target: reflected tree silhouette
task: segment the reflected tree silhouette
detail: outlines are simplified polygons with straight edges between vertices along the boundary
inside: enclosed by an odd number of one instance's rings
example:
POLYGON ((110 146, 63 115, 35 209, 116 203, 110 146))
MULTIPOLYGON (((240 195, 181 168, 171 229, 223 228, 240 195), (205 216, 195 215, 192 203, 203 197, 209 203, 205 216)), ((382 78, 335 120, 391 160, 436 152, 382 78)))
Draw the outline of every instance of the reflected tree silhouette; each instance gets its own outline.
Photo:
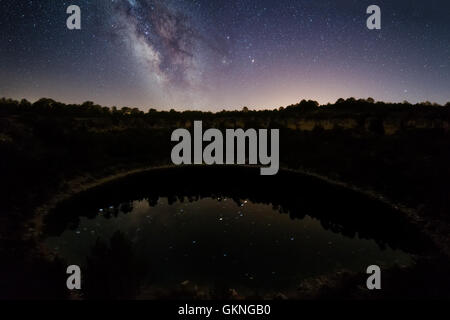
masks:
POLYGON ((147 271, 146 265, 133 251, 132 244, 121 231, 116 231, 110 240, 109 245, 97 239, 96 243, 91 250, 91 254, 87 257, 83 293, 87 299, 130 299, 136 297, 140 291, 141 280, 147 271))
MULTIPOLYGON (((218 199, 225 197, 233 201, 239 206, 246 199, 253 202, 270 205, 282 214, 287 214, 293 219, 302 219, 307 215, 319 220, 324 228, 351 238, 357 236, 364 239, 374 239, 381 248, 389 247, 415 253, 432 249, 429 239, 419 232, 417 226, 410 224, 404 215, 387 205, 351 190, 326 183, 315 178, 293 172, 283 171, 268 179, 260 177, 256 172, 258 168, 232 166, 222 167, 218 166, 198 167, 193 166, 154 170, 114 181, 81 194, 62 204, 45 218, 45 235, 59 235, 69 226, 73 229, 78 225, 80 215, 92 218, 98 214, 98 208, 110 208, 117 214, 117 208, 124 213, 130 213, 133 207, 132 200, 147 200, 150 206, 157 206, 159 197, 167 198, 170 206, 178 200, 186 199, 191 202, 210 197, 218 199)), ((110 209, 105 209, 105 214, 110 209)))

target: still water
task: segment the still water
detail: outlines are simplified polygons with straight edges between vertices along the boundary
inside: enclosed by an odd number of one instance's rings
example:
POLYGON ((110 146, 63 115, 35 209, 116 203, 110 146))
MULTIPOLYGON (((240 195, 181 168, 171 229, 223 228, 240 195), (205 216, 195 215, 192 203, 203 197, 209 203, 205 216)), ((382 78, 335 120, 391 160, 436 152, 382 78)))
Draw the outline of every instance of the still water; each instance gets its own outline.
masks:
MULTIPOLYGON (((269 297, 279 293, 290 297, 304 280, 345 270, 363 273, 368 265, 375 264, 386 267, 413 263, 409 251, 391 238, 386 239, 371 237, 366 225, 361 225, 361 234, 356 224, 346 231, 346 227, 311 210, 301 195, 289 200, 302 204, 299 208, 280 204, 278 198, 271 203, 269 195, 263 195, 264 201, 243 191, 243 197, 235 197, 240 188, 222 194, 213 187, 214 192, 201 192, 193 184, 189 192, 165 196, 156 191, 146 190, 147 197, 140 195, 132 196, 136 182, 132 182, 125 188, 119 184, 107 190, 101 190, 89 199, 76 199, 82 206, 68 206, 47 220, 49 226, 44 241, 47 248, 70 264, 78 264, 85 270, 86 296, 141 296, 145 297, 178 296, 188 289, 196 296, 215 297, 227 292, 244 297, 269 297), (126 193, 126 200, 115 197, 115 192, 126 193), (65 213, 72 218, 67 221, 59 220, 65 213)), ((390 227, 385 226, 387 235, 390 227)))

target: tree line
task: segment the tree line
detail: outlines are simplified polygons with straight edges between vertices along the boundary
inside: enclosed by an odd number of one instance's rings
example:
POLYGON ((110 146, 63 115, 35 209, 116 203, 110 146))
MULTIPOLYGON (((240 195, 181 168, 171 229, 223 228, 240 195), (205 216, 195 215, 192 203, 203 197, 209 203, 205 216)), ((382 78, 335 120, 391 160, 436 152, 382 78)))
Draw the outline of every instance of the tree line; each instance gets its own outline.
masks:
POLYGON ((197 111, 193 110, 179 111, 172 109, 168 111, 161 111, 151 108, 145 112, 136 107, 105 107, 90 101, 79 104, 67 104, 48 98, 42 98, 33 103, 25 99, 17 100, 6 98, 0 98, 0 115, 27 114, 27 113, 45 115, 71 116, 80 117, 154 117, 174 119, 179 118, 232 117, 237 116, 245 118, 261 115, 283 117, 302 116, 341 115, 359 113, 372 114, 399 113, 411 113, 430 114, 447 118, 450 114, 450 101, 443 105, 427 101, 414 104, 405 101, 401 103, 388 103, 374 100, 373 98, 361 99, 350 98, 346 99, 340 98, 335 103, 322 105, 313 100, 302 100, 298 103, 282 107, 276 107, 272 109, 258 110, 252 110, 245 106, 240 110, 225 110, 214 112, 197 111))

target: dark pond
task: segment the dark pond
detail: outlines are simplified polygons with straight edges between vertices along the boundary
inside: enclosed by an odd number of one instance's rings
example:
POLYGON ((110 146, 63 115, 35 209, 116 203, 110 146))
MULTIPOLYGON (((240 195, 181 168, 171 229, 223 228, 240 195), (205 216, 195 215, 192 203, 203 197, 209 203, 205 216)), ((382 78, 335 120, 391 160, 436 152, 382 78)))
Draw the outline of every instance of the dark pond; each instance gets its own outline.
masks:
POLYGON ((62 205, 46 217, 44 232, 45 243, 49 250, 63 258, 69 264, 79 264, 83 270, 83 292, 86 297, 179 297, 185 295, 205 297, 221 297, 231 294, 249 297, 272 297, 279 292, 292 297, 303 280, 344 270, 364 273, 368 265, 375 264, 385 267, 412 264, 414 254, 420 253, 425 242, 399 213, 380 203, 348 190, 327 184, 310 177, 282 171, 275 177, 259 176, 259 169, 232 167, 186 167, 151 171, 112 182, 79 195, 62 205))

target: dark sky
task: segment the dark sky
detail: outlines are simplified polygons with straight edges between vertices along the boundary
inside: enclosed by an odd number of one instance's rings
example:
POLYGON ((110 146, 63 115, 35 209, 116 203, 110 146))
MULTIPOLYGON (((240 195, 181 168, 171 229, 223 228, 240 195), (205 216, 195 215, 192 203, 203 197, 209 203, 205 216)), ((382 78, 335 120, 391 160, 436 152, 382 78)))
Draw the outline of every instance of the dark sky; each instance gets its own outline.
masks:
POLYGON ((257 108, 277 107, 297 102, 304 98, 317 100, 321 103, 333 102, 341 97, 372 98, 385 101, 430 101, 442 104, 450 100, 450 1, 446 0, 368 0, 144 0, 0 0, 0 96, 33 100, 48 97, 66 102, 80 102, 91 100, 104 105, 135 106, 142 108, 219 110, 240 108, 244 105, 257 108), (381 7, 382 30, 367 30, 366 25, 366 8, 373 3, 381 7), (68 30, 66 26, 66 9, 71 3, 81 7, 82 30, 68 30))

